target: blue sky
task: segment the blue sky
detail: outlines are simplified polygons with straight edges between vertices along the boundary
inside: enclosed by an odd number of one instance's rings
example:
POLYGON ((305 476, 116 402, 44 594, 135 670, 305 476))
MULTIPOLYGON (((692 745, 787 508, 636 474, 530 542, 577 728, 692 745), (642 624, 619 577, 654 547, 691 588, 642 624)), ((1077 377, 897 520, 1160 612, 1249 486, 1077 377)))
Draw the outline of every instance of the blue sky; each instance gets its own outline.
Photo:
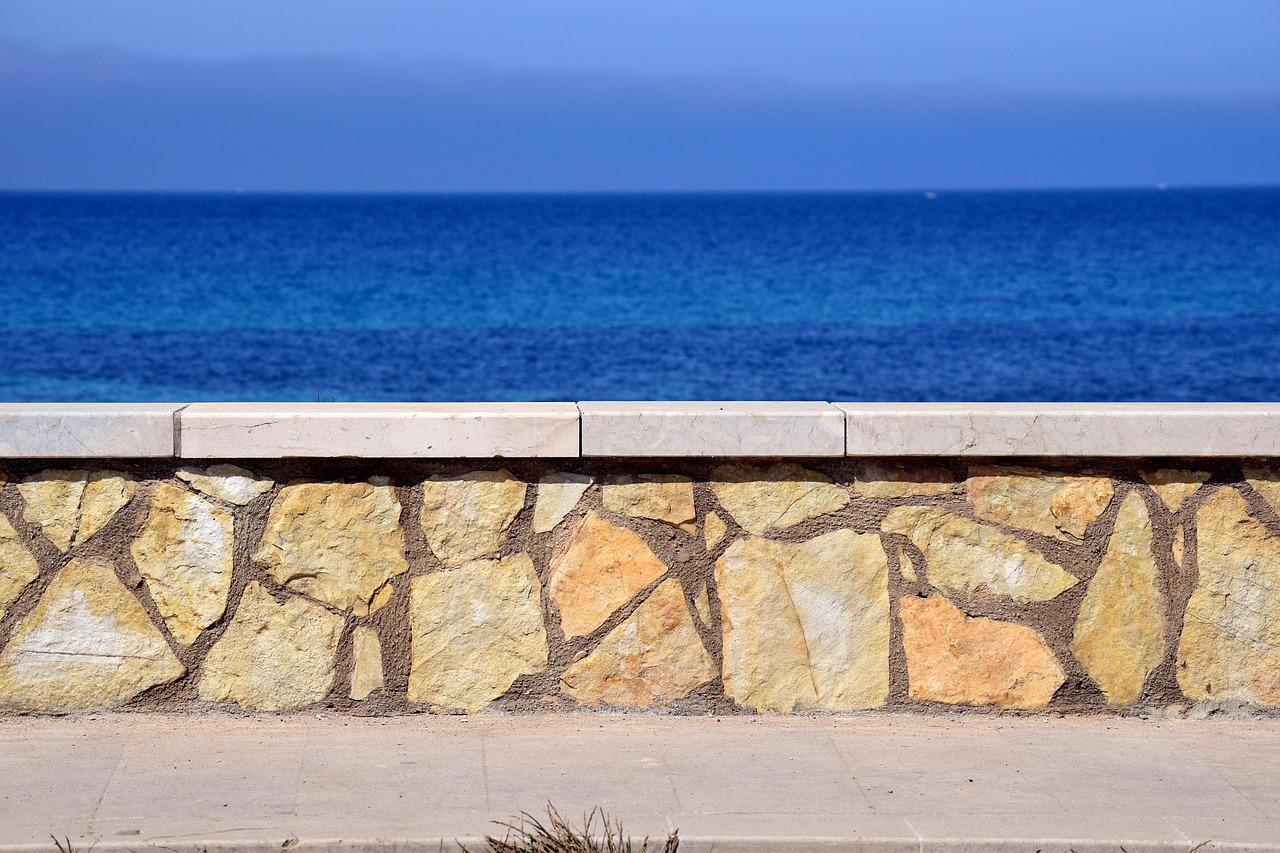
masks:
POLYGON ((0 6, 0 187, 72 189, 446 190, 651 190, 858 189, 1280 183, 1280 3, 1275 0, 1079 0, 1056 2, 999 0, 864 2, 856 0, 475 0, 444 2, 298 0, 5 0, 0 6))

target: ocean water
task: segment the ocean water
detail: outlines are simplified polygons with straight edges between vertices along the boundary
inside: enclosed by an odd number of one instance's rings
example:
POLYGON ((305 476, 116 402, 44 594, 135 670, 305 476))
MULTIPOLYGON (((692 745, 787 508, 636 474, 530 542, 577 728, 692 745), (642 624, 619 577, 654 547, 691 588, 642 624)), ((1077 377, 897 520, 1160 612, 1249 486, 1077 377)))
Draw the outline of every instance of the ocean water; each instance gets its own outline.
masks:
POLYGON ((169 195, 0 193, 0 398, 4 400, 422 400, 735 399, 1108 401, 1280 400, 1280 188, 1062 192, 697 195, 169 195))

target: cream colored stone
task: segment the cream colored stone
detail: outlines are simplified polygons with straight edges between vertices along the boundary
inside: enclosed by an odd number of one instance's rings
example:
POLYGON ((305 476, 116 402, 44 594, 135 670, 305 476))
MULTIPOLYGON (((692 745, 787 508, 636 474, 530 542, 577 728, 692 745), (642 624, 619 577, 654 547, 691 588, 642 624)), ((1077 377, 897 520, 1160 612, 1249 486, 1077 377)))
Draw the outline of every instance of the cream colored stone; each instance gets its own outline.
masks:
POLYGON ((263 538, 254 560, 264 565, 276 581, 313 598, 360 615, 367 615, 373 595, 389 578, 405 573, 409 567, 404 555, 404 538, 401 523, 401 506, 387 480, 376 477, 367 482, 290 484, 282 489, 272 505, 263 538))
POLYGON ((362 701, 375 691, 384 688, 384 681, 381 645, 376 631, 366 626, 356 627, 353 633, 353 667, 350 696, 353 700, 362 701))
POLYGON ((858 467, 855 472, 854 492, 864 497, 882 499, 897 499, 946 495, 952 491, 956 478, 950 470, 937 466, 910 467, 877 463, 868 463, 858 467))
POLYGON ((0 705, 8 708, 41 711, 87 710, 122 705, 149 688, 177 680, 186 672, 140 603, 118 580, 111 562, 90 558, 70 561, 54 579, 33 611, 22 620, 0 659, 0 705))
POLYGON ((615 610, 665 574, 668 569, 636 534, 608 522, 591 512, 579 527, 566 551, 552 559, 548 590, 560 611, 562 628, 567 638, 586 636, 604 623, 615 610))
POLYGON ((323 701, 330 691, 335 675, 334 663, 343 619, 319 605, 290 595, 279 603, 258 582, 251 582, 245 589, 230 626, 206 656, 198 689, 199 699, 210 702, 234 702, 246 709, 277 711, 312 705, 323 701))
POLYGON ((108 523, 120 509, 127 505, 137 492, 138 485, 135 479, 123 473, 111 471, 95 471, 89 475, 81 501, 77 531, 74 542, 78 544, 86 541, 108 523))
POLYGON ((1245 481, 1269 503, 1273 510, 1280 513, 1280 469, 1267 465, 1246 465, 1243 470, 1245 481))
POLYGON ((1011 598, 1019 602, 1048 601, 1078 583, 1078 579, 1036 552, 1019 539, 988 526, 979 524, 938 507, 897 507, 888 513, 883 524, 884 531, 906 535, 925 556, 929 581, 943 591, 953 594, 972 594, 981 591, 1011 598))
POLYGON ((570 473, 554 472, 539 479, 533 519, 533 533, 545 533, 551 531, 574 509, 594 480, 591 476, 570 473))
POLYGON ((910 583, 914 583, 918 582, 918 577, 910 556, 902 546, 899 546, 897 550, 898 563, 901 574, 904 580, 910 583))
POLYGON ((26 522, 38 524, 46 537, 63 553, 70 547, 78 528, 80 506, 87 482, 89 472, 81 470, 44 470, 24 479, 17 487, 25 504, 23 517, 26 522))
POLYGON ((1250 515, 1246 501, 1235 489, 1223 488, 1197 511, 1198 584, 1188 603, 1178 650, 1177 680, 1184 694, 1192 700, 1236 700, 1254 704, 1280 705, 1280 541, 1250 515))
POLYGON ((707 588, 703 585, 693 597, 693 601, 696 613, 704 626, 710 626, 712 623, 712 618, 708 593, 707 588))
POLYGON ((753 538, 736 541, 715 564, 716 579, 724 637, 723 681, 726 694, 742 705, 756 709, 787 712, 812 709, 843 710, 881 706, 887 697, 889 644, 887 562, 878 536, 839 530, 796 544, 753 538))
POLYGON ((724 537, 727 531, 727 526, 723 520, 714 512, 708 512, 704 521, 704 536, 706 547, 708 551, 712 550, 724 537))
POLYGON ((540 584, 531 559, 525 553, 497 560, 480 560, 457 568, 414 577, 411 586, 412 663, 407 694, 411 703, 470 713, 481 709, 508 690, 519 676, 543 671, 547 665, 547 643, 540 602, 540 584))
POLYGON ((712 470, 710 486, 717 499, 742 528, 756 535, 765 535, 769 532, 788 528, 812 518, 841 509, 848 504, 850 497, 846 490, 832 483, 828 477, 793 463, 778 463, 767 468, 738 464, 721 465, 712 470))
POLYGON ((497 549, 505 533, 524 505, 527 486, 504 469, 497 471, 475 471, 460 475, 433 475, 423 485, 423 506, 421 512, 421 523, 429 545, 438 559, 447 566, 458 565, 497 549))
POLYGON ((1166 468, 1153 471, 1142 472, 1141 476, 1155 491, 1170 511, 1177 512, 1184 501, 1194 493, 1208 480, 1210 476, 1208 472, 1166 468))
POLYGON ((1040 634, 1025 626, 979 617, 968 617, 940 595, 927 598, 905 596, 899 602, 907 664, 909 694, 912 699, 952 704, 995 705, 1013 708, 1043 708, 1065 681, 1065 673, 1040 634))
POLYGON ((369 606, 369 613, 371 614, 380 610, 390 603, 394 595, 395 590, 394 585, 389 582, 381 587, 375 594, 369 606))
POLYGON ((4 515, 0 513, 0 619, 4 616, 8 609, 26 587, 39 576, 39 567, 37 561, 23 545, 18 534, 4 515))
POLYGON ((623 477, 615 478, 605 484, 602 490, 603 505, 607 510, 635 517, 643 517, 665 522, 690 532, 695 516, 693 484, 690 478, 678 475, 639 475, 635 477, 623 477))
POLYGON ((1102 513, 1112 498, 1113 488, 1111 481, 1103 477, 1056 474, 1032 468, 1012 467, 980 467, 972 470, 966 484, 970 501, 978 518, 995 523, 1013 526, 1070 541, 1080 541, 1088 525, 1102 513))
POLYGON ((1107 551, 1089 585, 1077 619, 1071 651, 1102 690, 1111 706, 1129 705, 1140 696, 1148 675, 1162 661, 1165 644, 1165 606, 1160 584, 1160 574, 1152 552, 1152 531, 1145 504, 1137 491, 1130 493, 1122 503, 1107 551))
POLYGON ((266 478, 259 478, 251 472, 241 467, 229 464, 218 464, 205 469, 187 466, 178 469, 175 476, 188 483, 195 489, 211 497, 239 506, 246 505, 267 492, 274 486, 274 481, 266 478))
POLYGON ((663 582, 635 612, 612 630, 588 656, 574 664, 563 674, 561 684, 565 693, 583 705, 646 708, 680 699, 714 680, 716 675, 714 664, 703 645, 689 613, 679 581, 673 578, 663 582))
POLYGON ((153 493, 150 514, 140 533, 131 546, 131 553, 168 628, 178 643, 189 645, 208 627, 223 616, 233 572, 233 523, 230 514, 198 496, 162 482, 153 493))

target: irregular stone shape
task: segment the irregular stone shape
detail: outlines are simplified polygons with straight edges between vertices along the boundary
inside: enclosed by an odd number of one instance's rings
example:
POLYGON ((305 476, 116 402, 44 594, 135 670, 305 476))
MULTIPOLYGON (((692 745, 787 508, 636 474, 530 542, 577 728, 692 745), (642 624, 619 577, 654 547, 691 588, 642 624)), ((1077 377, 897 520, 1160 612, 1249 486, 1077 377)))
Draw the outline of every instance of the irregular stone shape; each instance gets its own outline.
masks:
POLYGON ((1197 511, 1197 533, 1199 582, 1187 605, 1178 651, 1177 680, 1184 694, 1192 700, 1236 700, 1254 704, 1280 705, 1280 541, 1249 513, 1245 500, 1236 490, 1223 488, 1197 511))
POLYGON ((37 561, 21 543, 21 539, 6 517, 0 513, 0 618, 3 618, 9 607, 29 584, 39 576, 39 568, 37 561))
POLYGON ((624 477, 616 478, 605 484, 602 490, 603 505, 608 510, 635 517, 649 518, 678 526, 688 525, 695 517, 693 484, 690 478, 678 475, 640 475, 636 477, 624 477))
POLYGON ((712 470, 710 486, 717 499, 739 525, 757 536, 787 528, 809 519, 843 508, 851 500, 848 492, 823 475, 792 463, 778 463, 767 468, 738 464, 720 465, 712 470))
POLYGON ((423 484, 423 506, 421 512, 421 523, 428 542, 435 556, 445 565, 458 565, 497 549, 505 533, 524 505, 527 485, 505 470, 495 471, 476 471, 456 476, 434 475, 423 484))
POLYGON ((394 595, 395 589, 393 584, 387 583, 378 590, 375 594, 369 606, 369 614, 377 612, 390 603, 394 595))
POLYGON ((708 512, 704 521, 704 536, 707 550, 710 551, 723 539, 727 531, 727 526, 723 520, 714 512, 708 512))
POLYGON ((95 471, 89 475, 81 501, 75 544, 86 541, 108 523, 136 494, 138 487, 137 481, 123 473, 111 471, 95 471))
POLYGON ((79 510, 89 473, 81 470, 45 470, 24 479, 17 487, 25 503, 23 518, 26 522, 38 524, 46 537, 61 551, 65 552, 70 546, 77 531, 79 518, 79 510))
POLYGON ((319 703, 327 696, 335 676, 334 663, 343 619, 319 605, 290 595, 279 603, 258 582, 251 582, 245 589, 232 621, 223 635, 207 654, 198 691, 200 700, 212 702, 234 702, 244 708, 275 712, 319 703))
POLYGON ((594 480, 591 476, 568 473, 554 472, 539 479, 533 519, 533 533, 543 533, 551 531, 574 509, 594 480))
POLYGON ((208 627, 223 616, 232 578, 233 562, 233 522, 230 514, 196 495, 174 486, 162 483, 154 491, 149 517, 131 548, 132 555, 170 632, 180 644, 189 645, 208 627))
POLYGON ((353 667, 350 696, 353 700, 362 701, 375 691, 384 688, 384 680, 381 647, 377 633, 371 627, 362 626, 355 628, 353 634, 353 667))
POLYGON ((21 622, 0 659, 0 705, 10 708, 39 711, 84 710, 122 705, 153 686, 174 682, 186 672, 137 599, 120 582, 110 561, 92 558, 70 561, 56 577, 32 612, 21 622))
POLYGON ((1036 469, 1015 467, 973 468, 967 481, 968 494, 976 515, 981 519, 1033 531, 1069 541, 1079 541, 1084 535, 1087 526, 1103 512, 1113 496, 1113 484, 1105 477, 1054 474, 1036 469))
POLYGON ((408 571, 401 522, 401 507, 388 480, 372 477, 368 482, 291 484, 282 489, 272 506, 260 548, 253 556, 278 582, 311 597, 359 615, 367 615, 373 594, 390 578, 408 571))
POLYGON ((1148 675, 1162 661, 1165 644, 1165 606, 1160 584, 1160 574, 1153 557, 1151 525, 1143 499, 1135 490, 1127 496, 1121 506, 1107 551, 1089 585, 1077 619, 1071 651, 1102 690, 1111 706, 1129 705, 1140 696, 1148 675))
POLYGON ((877 535, 838 530, 798 544, 755 538, 735 541, 717 562, 715 570, 724 638, 723 682, 726 695, 750 708, 787 712, 812 709, 845 710, 883 705, 889 688, 889 638, 887 560, 877 535))
POLYGON ((855 474, 854 492, 864 497, 882 499, 896 499, 945 495, 952 491, 956 478, 950 470, 940 467, 908 467, 875 463, 869 463, 857 467, 855 474))
POLYGON ((673 578, 663 582, 633 614, 607 634, 596 649, 568 669, 562 676, 561 685, 566 694, 583 705, 646 708, 667 703, 685 696, 716 679, 715 665, 703 645, 689 613, 679 581, 673 578))
POLYGON ((1023 603, 1050 600, 1079 582, 1077 578, 1047 560, 1020 540, 991 527, 979 524, 938 507, 897 507, 889 512, 883 523, 884 531, 906 535, 925 556, 929 581, 941 590, 953 594, 970 594, 983 590, 991 594, 1006 596, 1023 603))
POLYGON ((667 568, 635 533, 607 522, 594 513, 590 513, 579 527, 566 551, 552 559, 548 588, 560 611, 562 628, 567 638, 585 636, 603 624, 614 611, 667 572, 667 568))
POLYGON ((1065 673, 1040 635, 1025 626, 979 617, 968 617, 940 595, 927 598, 904 596, 899 602, 907 664, 909 694, 912 699, 952 704, 995 705, 1013 708, 1045 708, 1065 679, 1065 673))
POLYGON ((1179 469, 1160 469, 1154 471, 1142 472, 1141 476, 1156 492, 1166 506, 1173 512, 1177 512, 1186 498, 1196 492, 1209 478, 1209 473, 1179 469))
POLYGON ((408 687, 408 700, 436 708, 470 713, 481 709, 508 690, 520 675, 542 672, 547 666, 547 641, 542 617, 539 581, 531 560, 525 553, 497 560, 476 561, 454 569, 423 575, 412 579, 410 617, 412 636, 411 669, 408 687))
POLYGON ((1245 481, 1267 501, 1275 512, 1280 513, 1280 470, 1270 466, 1246 465, 1243 470, 1245 481))
POLYGON ((712 620, 709 598, 707 589, 704 585, 693 597, 694 604, 696 613, 704 626, 711 626, 712 620))
POLYGON ((913 583, 918 582, 918 577, 913 563, 910 556, 903 547, 899 546, 897 550, 897 554, 899 569, 903 579, 908 582, 913 583))
POLYGON ((187 466, 178 469, 175 476, 188 483, 195 489, 207 495, 238 506, 246 505, 267 492, 274 486, 274 480, 258 477, 246 469, 230 464, 218 464, 205 469, 187 466))

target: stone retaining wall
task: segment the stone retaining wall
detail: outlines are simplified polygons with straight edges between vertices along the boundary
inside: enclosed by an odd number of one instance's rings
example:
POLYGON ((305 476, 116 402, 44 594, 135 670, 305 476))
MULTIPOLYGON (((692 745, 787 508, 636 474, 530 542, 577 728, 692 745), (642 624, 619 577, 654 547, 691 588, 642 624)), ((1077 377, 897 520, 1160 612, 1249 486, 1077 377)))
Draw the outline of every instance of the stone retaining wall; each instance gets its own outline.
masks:
POLYGON ((165 461, 9 460, 0 500, 0 709, 40 712, 120 708, 292 710, 321 707, 356 713, 633 709, 685 713, 849 711, 884 708, 938 711, 967 707, 1085 711, 1226 703, 1280 707, 1280 468, 1249 460, 1008 460, 948 458, 927 459, 312 460, 165 461))

